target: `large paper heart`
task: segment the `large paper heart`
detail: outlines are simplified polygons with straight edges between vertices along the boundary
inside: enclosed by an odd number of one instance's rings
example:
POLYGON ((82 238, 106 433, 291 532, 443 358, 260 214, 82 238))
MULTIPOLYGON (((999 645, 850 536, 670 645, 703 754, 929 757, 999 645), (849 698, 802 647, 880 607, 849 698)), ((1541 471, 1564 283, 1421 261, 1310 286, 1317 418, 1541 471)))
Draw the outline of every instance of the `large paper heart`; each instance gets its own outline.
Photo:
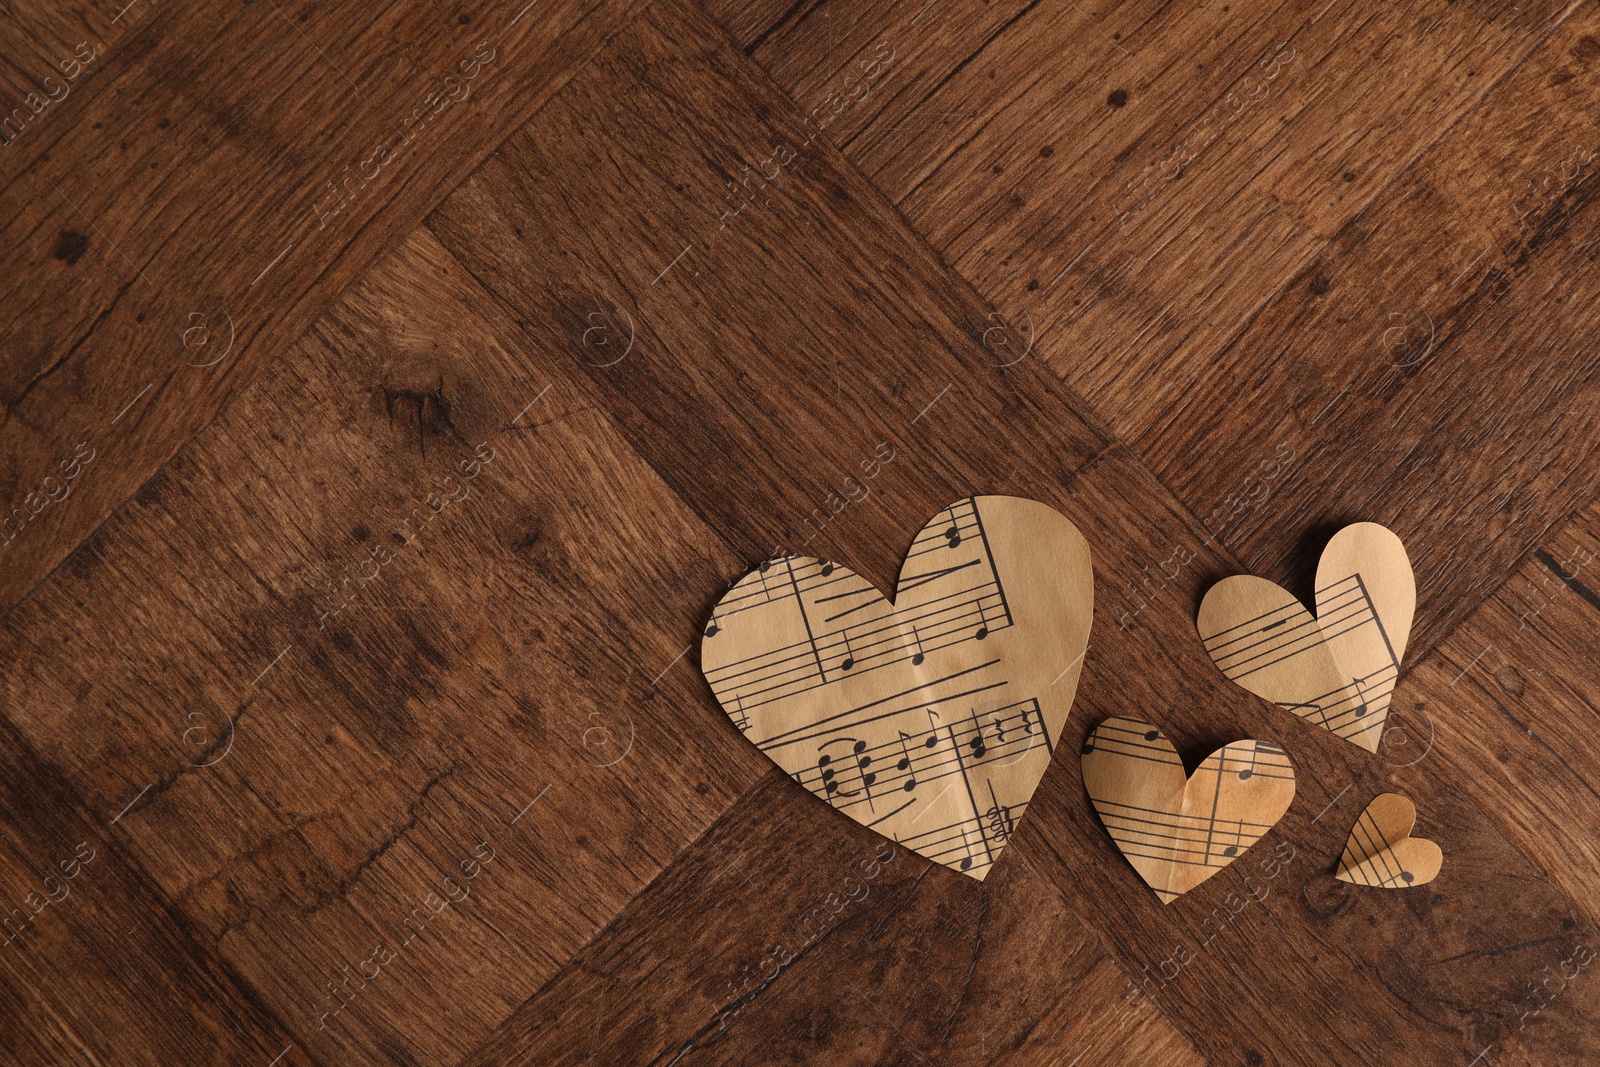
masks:
POLYGON ((1409 836, 1415 824, 1416 808, 1409 799, 1398 794, 1385 793, 1376 796, 1357 820, 1345 847, 1336 877, 1350 883, 1369 887, 1400 888, 1425 884, 1435 878, 1442 865, 1442 850, 1434 841, 1409 836))
POLYGON ((1142 878, 1168 903, 1228 866, 1276 824, 1291 803, 1295 790, 1294 771, 1286 752, 1268 741, 1244 740, 1231 743, 1210 754, 1188 778, 1178 753, 1160 730, 1136 719, 1117 717, 1104 721, 1090 734, 1082 753, 1084 786, 1109 835, 1142 878))
POLYGON ((1092 616, 1092 573, 1087 543, 1072 523, 1044 504, 1019 498, 989 496, 964 499, 944 509, 916 536, 904 562, 892 606, 872 585, 837 563, 797 556, 769 561, 737 583, 717 605, 702 644, 702 669, 720 703, 744 734, 803 786, 844 814, 930 859, 982 880, 1014 831, 1066 722, 1082 667, 1092 616))
POLYGON ((1415 609, 1415 584, 1409 560, 1399 537, 1380 525, 1360 522, 1340 530, 1328 544, 1319 561, 1315 583, 1317 618, 1313 618, 1295 597, 1270 581, 1245 574, 1224 579, 1206 592, 1196 624, 1208 653, 1224 674, 1252 692, 1374 753, 1378 748, 1415 609))

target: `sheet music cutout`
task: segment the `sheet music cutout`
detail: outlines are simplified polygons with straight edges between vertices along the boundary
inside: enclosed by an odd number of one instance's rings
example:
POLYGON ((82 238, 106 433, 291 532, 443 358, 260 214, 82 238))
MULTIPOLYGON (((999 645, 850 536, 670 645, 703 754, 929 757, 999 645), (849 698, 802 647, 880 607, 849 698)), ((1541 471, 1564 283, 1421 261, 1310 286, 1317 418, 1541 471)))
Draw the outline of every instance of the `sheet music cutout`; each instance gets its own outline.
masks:
POLYGON ((1239 740, 1211 753, 1187 779, 1177 751, 1159 729, 1135 719, 1118 717, 1105 720, 1090 734, 1082 753, 1083 784, 1110 837, 1139 874, 1167 904, 1233 862, 1275 825, 1288 808, 1295 791, 1294 771, 1286 751, 1269 741, 1239 740))
POLYGON ((1442 866, 1442 850, 1435 841, 1410 836, 1415 824, 1416 808, 1409 799, 1399 794, 1383 793, 1373 799, 1359 817, 1347 841, 1336 875, 1340 880, 1361 886, 1380 888, 1404 888, 1426 884, 1435 878, 1442 866))
POLYGON ((1374 523, 1358 523, 1340 530, 1324 550, 1316 573, 1316 618, 1293 596, 1270 581, 1247 575, 1226 578, 1209 589, 1201 606, 1196 624, 1208 653, 1224 674, 1250 691, 1372 752, 1379 746, 1415 609, 1415 584, 1409 560, 1398 536, 1374 523))
POLYGON ((719 701, 739 729, 803 786, 846 815, 937 862, 982 880, 1013 833, 1065 724, 1079 677, 1092 617, 1092 574, 1087 543, 1071 522, 1044 504, 1013 497, 973 497, 948 506, 918 533, 905 559, 892 606, 871 585, 835 561, 798 557, 766 561, 740 581, 716 606, 702 642, 702 669, 719 701))

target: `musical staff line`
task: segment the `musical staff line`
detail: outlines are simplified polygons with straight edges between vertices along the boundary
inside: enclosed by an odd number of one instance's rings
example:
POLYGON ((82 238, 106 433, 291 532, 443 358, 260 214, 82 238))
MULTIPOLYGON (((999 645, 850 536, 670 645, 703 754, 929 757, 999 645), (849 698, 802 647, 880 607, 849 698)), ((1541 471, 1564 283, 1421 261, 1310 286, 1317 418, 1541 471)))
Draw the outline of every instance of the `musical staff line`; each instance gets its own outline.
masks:
POLYGON ((815 792, 819 790, 836 808, 845 809, 864 804, 876 813, 875 800, 881 796, 913 791, 921 785, 955 776, 961 768, 960 750, 969 752, 973 767, 1007 766, 1034 750, 1049 746, 1036 698, 981 712, 975 711, 955 738, 955 749, 941 741, 941 727, 933 721, 938 713, 929 709, 929 729, 921 735, 898 730, 895 738, 873 746, 852 736, 838 736, 818 747, 819 754, 814 773, 803 771, 795 775, 796 781, 815 792), (842 740, 861 746, 845 756, 843 763, 825 748, 842 740))
POLYGON ((1098 725, 1085 743, 1082 761, 1085 786, 1102 823, 1127 860, 1164 899, 1173 899, 1230 864, 1271 830, 1294 796, 1294 772, 1287 752, 1273 743, 1246 739, 1222 747, 1203 760, 1191 775, 1186 775, 1177 751, 1158 729, 1134 719, 1112 718, 1098 725))
POLYGON ((1320 614, 1314 619, 1297 600, 1207 636, 1203 645, 1226 676, 1248 686, 1250 679, 1310 656, 1326 657, 1321 665, 1305 671, 1307 677, 1343 678, 1335 688, 1299 700, 1275 699, 1279 706, 1355 743, 1381 727, 1381 716, 1363 722, 1373 709, 1386 709, 1399 676, 1400 662, 1360 572, 1330 582, 1315 592, 1320 614), (1362 675, 1351 675, 1342 663, 1353 660, 1375 668, 1362 675), (1384 652, 1375 658, 1363 651, 1372 646, 1374 636, 1384 652))
MULTIPOLYGON (((998 681, 950 695, 942 700, 930 701, 911 700, 904 706, 868 718, 856 719, 851 717, 867 709, 906 698, 919 696, 928 685, 917 685, 891 695, 770 737, 758 744, 765 751, 793 744, 849 727, 854 727, 892 717, 917 708, 960 699, 1003 687, 1009 683, 998 681), (818 730, 830 724, 834 724, 831 729, 818 730)), ((955 673, 932 683, 937 684, 970 674, 983 672, 996 664, 998 660, 991 660, 955 673)))

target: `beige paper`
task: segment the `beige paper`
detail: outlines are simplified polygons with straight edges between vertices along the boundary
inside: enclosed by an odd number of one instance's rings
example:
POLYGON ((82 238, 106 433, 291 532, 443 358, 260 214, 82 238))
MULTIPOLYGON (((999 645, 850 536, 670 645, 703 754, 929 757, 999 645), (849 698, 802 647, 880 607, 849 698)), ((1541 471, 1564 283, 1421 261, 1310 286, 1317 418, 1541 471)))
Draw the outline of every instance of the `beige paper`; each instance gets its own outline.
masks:
POLYGON ((1410 563, 1401 541, 1384 526, 1360 522, 1340 530, 1324 550, 1317 569, 1315 595, 1318 615, 1314 619, 1296 598, 1272 582, 1248 574, 1226 578, 1207 591, 1196 624, 1208 653, 1225 675, 1252 692, 1374 753, 1378 748, 1415 609, 1415 585, 1410 563))
POLYGON ((893 606, 869 583, 836 562, 798 557, 771 560, 744 578, 718 603, 702 642, 702 670, 724 709, 744 734, 802 785, 843 813, 930 859, 982 880, 1014 831, 1067 720, 1086 650, 1092 615, 1092 573, 1087 543, 1072 523, 1044 504, 1012 497, 985 496, 962 500, 943 510, 918 533, 902 567, 893 606))
POLYGON ((1117 717, 1104 721, 1092 732, 1083 749, 1082 768, 1085 787, 1110 837, 1139 874, 1167 904, 1229 865, 1275 825, 1291 803, 1295 791, 1294 770, 1286 752, 1268 741, 1236 740, 1209 755, 1187 779, 1179 755, 1161 731, 1139 720, 1117 717))
POLYGON ((1409 799, 1398 794, 1384 793, 1375 797, 1358 819, 1346 844, 1336 877, 1356 885, 1385 888, 1402 888, 1426 884, 1436 877, 1442 865, 1442 850, 1434 841, 1409 836, 1415 824, 1416 808, 1409 799))

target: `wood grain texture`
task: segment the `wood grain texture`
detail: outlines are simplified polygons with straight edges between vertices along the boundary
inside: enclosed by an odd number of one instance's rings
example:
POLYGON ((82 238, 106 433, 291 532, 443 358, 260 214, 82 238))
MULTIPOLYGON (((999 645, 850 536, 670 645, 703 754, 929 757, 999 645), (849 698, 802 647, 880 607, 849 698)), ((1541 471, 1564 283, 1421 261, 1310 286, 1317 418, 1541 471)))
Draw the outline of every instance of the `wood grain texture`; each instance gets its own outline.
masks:
POLYGON ((0 1040, 19 1064, 1005 1064, 1591 1063, 1600 1057, 1597 798, 1592 359, 1596 13, 1583 5, 1190 3, 626 4, 212 7, 141 3, 76 10, 11 3, 1 15, 0 122, 82 40, 96 56, 0 145, 5 246, 0 498, 27 513, 0 531, 0 891, 0 1040), (827 809, 742 738, 699 675, 696 645, 711 607, 753 562, 785 550, 835 559, 887 590, 911 535, 939 507, 973 493, 1028 496, 1068 516, 1091 545, 1098 603, 1077 701, 1018 832, 984 883, 928 863, 827 809), (1395 528, 1418 567, 1417 629, 1375 754, 1300 721, 1222 677, 1194 629, 1203 592, 1228 574, 1259 573, 1309 603, 1317 556, 1337 527, 1361 519, 1395 528), (1273 740, 1293 758, 1297 794, 1282 822, 1227 868, 1167 906, 1157 902, 1108 839, 1085 794, 1077 755, 1094 725, 1118 715, 1158 724, 1188 762, 1244 736, 1273 740), (1363 890, 1333 876, 1357 813, 1380 792, 1406 795, 1447 862, 1426 888, 1363 890), (860 497, 842 481, 883 443, 894 449, 860 497), (448 75, 471 92, 432 111, 448 75))
POLYGON ((991 883, 939 876, 907 852, 842 819, 818 819, 812 798, 776 772, 642 896, 469 1063, 475 1064, 624 1062, 783 1063, 1065 1062, 1091 1052, 1090 1026, 1135 1034, 1178 1064, 1202 1061, 1106 959, 1056 894, 1026 863, 1007 864, 991 883), (659 983, 675 990, 672 1012, 638 995, 639 988, 659 983), (808 832, 778 839, 762 830, 768 821, 805 826, 808 832), (674 933, 666 938, 660 917, 674 916, 674 933), (740 906, 716 906, 731 894, 740 906))
POLYGON ((650 681, 677 654, 651 629, 620 642, 609 619, 616 603, 648 604, 698 570, 701 590, 719 583, 714 558, 692 564, 707 539, 657 482, 597 416, 522 367, 511 322, 474 326, 472 305, 488 303, 424 234, 359 290, 174 463, 76 559, 78 566, 20 608, 4 699, 50 759, 71 768, 77 789, 111 811, 138 797, 119 825, 140 865, 269 1004, 302 1049, 323 1062, 385 1062, 397 1053, 458 1060, 730 801, 767 761, 744 745, 685 670, 650 681), (425 529, 410 509, 465 484, 471 492, 425 529), (674 739, 656 704, 692 709, 702 726, 674 739), (457 465, 482 440, 495 455, 469 483, 457 465), (93 587, 129 613, 85 608, 93 587), (696 736, 708 725, 720 731, 720 755, 696 736), (346 568, 375 576, 358 589, 343 579, 346 568), (675 796, 638 794, 639 782, 655 781, 675 796), (461 863, 483 867, 469 882, 461 863))
MULTIPOLYGON (((773 211, 737 220, 729 242, 749 241, 745 270, 721 273, 691 245, 670 274, 662 275, 695 218, 677 198, 695 161, 728 153, 727 142, 765 143, 760 111, 720 114, 715 122, 680 104, 673 128, 684 148, 670 152, 660 140, 649 171, 618 163, 656 120, 656 99, 712 101, 764 93, 759 81, 733 94, 696 86, 713 76, 745 80, 736 58, 710 38, 699 65, 672 66, 640 27, 568 88, 592 123, 565 112, 562 98, 435 214, 429 225, 507 305, 556 330, 580 317, 563 304, 568 264, 581 262, 629 308, 647 358, 583 370, 636 447, 705 519, 752 559, 795 536, 789 501, 831 491, 816 472, 851 469, 851 452, 887 435, 910 461, 885 477, 880 507, 846 508, 806 547, 887 585, 906 533, 948 494, 948 480, 1037 497, 1069 516, 1091 541, 1115 540, 1123 549, 1097 560, 1097 587, 1119 588, 1178 543, 1198 545, 1172 596, 1193 605, 1207 581, 1231 568, 1199 526, 1123 450, 1108 442, 1046 374, 996 370, 959 283, 919 284, 902 274, 906 245, 890 237, 898 222, 869 187, 819 153, 814 178, 773 194, 773 211), (664 206, 614 257, 579 259, 579 250, 617 204, 664 206), (815 324, 848 319, 852 338, 933 337, 916 345, 876 343, 868 368, 840 356, 842 380, 829 396, 827 341, 815 324), (542 182, 558 143, 565 159, 580 161, 589 182, 588 200, 559 199, 542 182), (672 300, 716 308, 719 318, 683 331, 672 300), (718 434, 713 443, 663 432, 668 418, 718 434), (746 309, 800 305, 809 311, 801 323, 780 312, 752 322, 746 309), (849 258, 808 235, 849 233, 849 258), (1050 457, 1055 469, 1017 466, 1018 456, 1050 457)), ((1205 658, 1188 613, 1150 611, 1149 623, 1092 646, 1086 676, 1118 678, 1117 688, 1085 693, 1086 718, 1073 717, 1066 742, 1081 744, 1087 724, 1130 705, 1163 709, 1163 723, 1184 749, 1218 737, 1281 736, 1319 789, 1292 810, 1281 831, 1299 854, 1322 856, 1293 868, 1292 886, 1255 913, 1274 915, 1273 948, 1246 937, 1200 955, 1195 982, 1151 983, 1160 1004, 1207 1056, 1228 1056, 1246 1030, 1259 1054, 1290 1063, 1332 1047, 1353 1062, 1398 1046, 1447 1061, 1468 1049, 1479 1023, 1505 1015, 1514 996, 1500 973, 1464 951, 1463 935, 1520 943, 1534 927, 1556 937, 1580 920, 1567 901, 1433 767, 1408 772, 1475 862, 1464 866, 1527 904, 1516 919, 1467 896, 1440 892, 1407 908, 1361 914, 1384 933, 1352 938, 1341 904, 1320 921, 1278 911, 1312 887, 1324 895, 1347 828, 1311 822, 1344 783, 1376 773, 1352 748, 1231 691, 1205 658), (1392 945, 1411 955, 1405 992, 1370 987, 1352 1000, 1349 972, 1395 966, 1392 945), (1274 1006, 1291 997, 1310 997, 1320 1010, 1284 1024, 1274 1006), (1449 919, 1425 913, 1438 907, 1458 908, 1449 919), (1195 694, 1174 708, 1174 693, 1195 694)), ((1241 878, 1260 869, 1225 872, 1161 916, 1105 908, 1103 879, 1132 879, 1085 808, 1075 770, 1056 761, 1012 847, 1042 865, 1127 971, 1153 974, 1212 910, 1247 891, 1241 878)), ((696 36, 677 25, 658 34, 681 48, 696 36)), ((666 1053, 651 1040, 628 1050, 646 1062, 666 1053)), ((1577 1049, 1587 1039, 1577 1027, 1561 1037, 1577 1049)))
POLYGON ((565 1, 511 27, 507 13, 484 4, 395 7, 376 17, 358 1, 316 11, 272 2, 229 9, 199 3, 152 4, 139 0, 115 24, 97 15, 70 32, 31 4, 13 15, 18 33, 41 55, 55 55, 80 33, 98 54, 70 94, 36 114, 0 151, 0 241, 9 259, 0 294, 8 313, 0 339, 8 354, 0 379, 0 489, 6 504, 0 603, 11 608, 198 432, 257 371, 295 340, 371 260, 396 244, 494 145, 493 137, 533 112, 598 45, 611 22, 626 20, 626 6, 565 1), (46 482, 81 441, 108 459, 64 495, 46 482))
POLYGON ((1600 555, 1596 509, 1592 504, 1567 524, 1543 536, 1538 547, 1507 581, 1417 669, 1405 720, 1407 760, 1439 759, 1476 794, 1492 801, 1493 816, 1592 919, 1600 918, 1600 856, 1591 835, 1570 833, 1570 827, 1591 825, 1600 814, 1593 719, 1600 693, 1588 664, 1599 621, 1594 566, 1600 555))
POLYGON ((1419 650, 1458 623, 1543 530, 1589 500, 1588 359, 1578 339, 1592 333, 1597 59, 1595 10, 1583 5, 1416 4, 1371 11, 1359 5, 984 4, 942 1, 921 14, 881 5, 837 23, 823 4, 759 28, 742 13, 727 22, 804 109, 849 107, 826 131, 998 311, 995 326, 1048 361, 1238 555, 1283 566, 1304 554, 1303 531, 1361 518, 1388 524, 1406 540, 1430 533, 1416 561, 1420 587, 1449 605, 1418 631, 1419 650), (1237 472, 1287 451, 1297 467, 1268 509, 1237 472), (895 55, 875 78, 861 66, 881 40, 895 55), (1507 507, 1507 485, 1541 484, 1521 507, 1507 507))
POLYGON ((1257 434, 1207 434, 1190 415, 1223 395, 1258 411, 1280 413, 1268 438, 1304 458, 1275 489, 1276 502, 1243 515, 1224 536, 1241 555, 1269 561, 1282 571, 1299 532, 1355 515, 1386 524, 1412 545, 1420 599, 1437 605, 1417 626, 1413 649, 1426 649, 1486 596, 1547 529, 1589 502, 1593 493, 1593 358, 1580 339, 1594 332, 1595 255, 1594 162, 1578 165, 1600 141, 1594 88, 1600 83, 1597 12, 1583 8, 1453 129, 1367 213, 1344 228, 1325 251, 1179 397, 1166 397, 1142 433, 1164 438, 1144 451, 1183 499, 1203 500, 1229 482, 1213 464, 1249 462, 1272 451, 1257 434))

